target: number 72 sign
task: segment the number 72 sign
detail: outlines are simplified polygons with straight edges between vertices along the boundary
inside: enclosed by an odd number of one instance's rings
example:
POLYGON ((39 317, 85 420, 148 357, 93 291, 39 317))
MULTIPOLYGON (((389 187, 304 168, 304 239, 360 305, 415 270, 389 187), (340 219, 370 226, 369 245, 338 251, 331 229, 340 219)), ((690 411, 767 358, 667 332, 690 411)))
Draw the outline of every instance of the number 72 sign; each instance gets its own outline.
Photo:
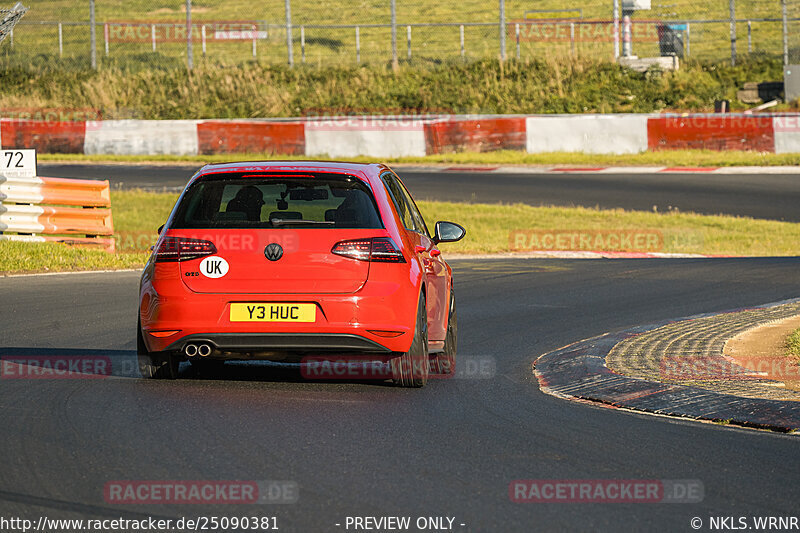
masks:
POLYGON ((36 177, 37 173, 37 158, 35 149, 4 149, 0 151, 0 177, 13 178, 27 178, 36 177))

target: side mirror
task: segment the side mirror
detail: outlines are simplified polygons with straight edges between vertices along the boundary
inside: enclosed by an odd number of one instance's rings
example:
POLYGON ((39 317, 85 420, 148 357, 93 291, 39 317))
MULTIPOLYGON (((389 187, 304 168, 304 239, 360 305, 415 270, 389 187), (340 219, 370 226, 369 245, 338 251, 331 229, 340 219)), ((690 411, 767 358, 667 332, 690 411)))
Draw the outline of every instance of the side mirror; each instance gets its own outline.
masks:
POLYGON ((466 234, 466 230, 461 226, 452 222, 442 221, 438 221, 435 225, 435 230, 433 239, 434 243, 447 242, 455 242, 461 240, 466 234))
POLYGON ((161 234, 162 231, 165 225, 163 224, 158 228, 157 233, 160 234, 161 234))

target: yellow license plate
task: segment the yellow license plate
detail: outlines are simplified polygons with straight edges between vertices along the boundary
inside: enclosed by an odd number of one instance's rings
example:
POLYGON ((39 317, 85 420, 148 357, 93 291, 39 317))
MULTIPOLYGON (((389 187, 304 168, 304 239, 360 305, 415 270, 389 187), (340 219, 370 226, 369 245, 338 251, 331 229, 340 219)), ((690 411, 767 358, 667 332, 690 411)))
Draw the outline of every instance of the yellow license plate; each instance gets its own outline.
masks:
POLYGON ((230 309, 230 322, 316 322, 316 304, 272 303, 232 303, 230 309))

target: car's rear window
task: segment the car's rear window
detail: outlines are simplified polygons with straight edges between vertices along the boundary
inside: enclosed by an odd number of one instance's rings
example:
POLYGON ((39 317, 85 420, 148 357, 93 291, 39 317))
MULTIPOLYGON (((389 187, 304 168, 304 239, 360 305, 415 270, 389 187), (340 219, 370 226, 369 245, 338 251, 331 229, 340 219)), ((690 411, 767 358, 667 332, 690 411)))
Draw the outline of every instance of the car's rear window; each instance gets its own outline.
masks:
POLYGON ((376 229, 383 228, 373 196, 367 186, 357 177, 338 174, 270 174, 248 175, 238 173, 207 176, 199 179, 192 184, 182 198, 171 225, 174 229, 217 228, 353 228, 376 229))

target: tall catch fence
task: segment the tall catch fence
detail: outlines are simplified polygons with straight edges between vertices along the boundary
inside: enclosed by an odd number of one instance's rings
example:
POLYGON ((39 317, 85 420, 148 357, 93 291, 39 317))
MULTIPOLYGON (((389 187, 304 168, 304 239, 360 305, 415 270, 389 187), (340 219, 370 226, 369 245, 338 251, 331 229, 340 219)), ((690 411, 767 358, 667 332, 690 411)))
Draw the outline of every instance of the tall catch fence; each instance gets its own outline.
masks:
POLYGON ((238 64, 250 61, 318 67, 363 64, 396 64, 428 65, 488 58, 549 58, 560 61, 584 57, 613 60, 620 55, 647 57, 667 55, 716 61, 740 61, 749 56, 785 57, 786 62, 800 61, 800 0, 712 0, 708 2, 681 0, 577 0, 570 2, 551 0, 443 0, 435 3, 424 0, 389 0, 372 2, 292 0, 261 2, 246 0, 206 0, 194 3, 183 0, 80 0, 34 3, 0 48, 0 59, 5 65, 51 63, 68 68, 119 66, 149 68, 168 68, 214 64, 238 64))

